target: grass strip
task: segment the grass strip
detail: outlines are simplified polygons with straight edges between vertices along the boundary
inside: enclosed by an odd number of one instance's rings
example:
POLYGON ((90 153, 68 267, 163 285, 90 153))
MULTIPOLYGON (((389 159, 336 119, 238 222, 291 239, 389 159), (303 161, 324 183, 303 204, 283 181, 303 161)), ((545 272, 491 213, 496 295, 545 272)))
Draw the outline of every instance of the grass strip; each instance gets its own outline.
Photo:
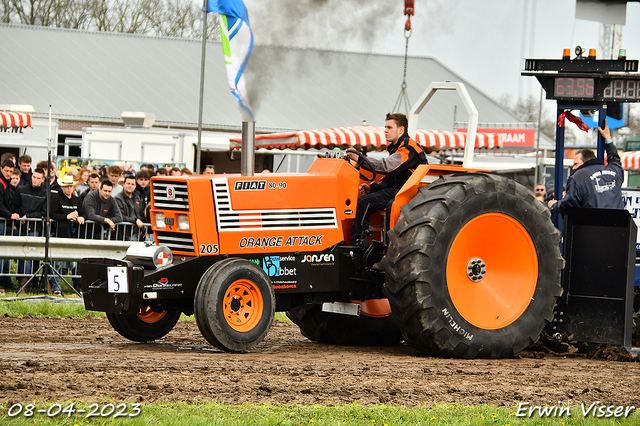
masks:
MULTIPOLYGON (((64 318, 83 318, 88 316, 95 317, 102 317, 106 315, 102 312, 85 310, 83 303, 58 303, 48 300, 3 300, 15 296, 15 293, 11 293, 7 292, 4 297, 0 297, 0 315, 6 315, 16 317, 31 316, 35 317, 64 318)), ((287 322, 291 322, 283 312, 277 312, 275 316, 275 321, 287 322)), ((196 317, 182 314, 181 320, 190 321, 194 321, 196 317)), ((63 298, 67 300, 71 299, 80 300, 76 295, 63 298)))
MULTIPOLYGON (((57 303, 47 300, 2 300, 6 298, 0 298, 0 315, 5 315, 17 317, 30 316, 36 317, 81 318, 88 316, 97 317, 105 316, 103 312, 87 311, 82 303, 57 303)), ((7 294, 7 297, 13 297, 13 294, 7 294)))
POLYGON ((536 414, 530 418, 516 417, 516 407, 494 407, 489 405, 467 406, 453 404, 411 408, 385 405, 363 406, 356 404, 329 406, 322 405, 300 406, 286 406, 267 404, 258 405, 252 404, 231 405, 216 403, 162 403, 139 406, 140 414, 134 417, 129 416, 137 411, 134 405, 107 401, 92 405, 76 401, 70 401, 65 403, 33 402, 32 415, 26 417, 27 403, 1 405, 0 423, 12 425, 59 425, 80 426, 88 424, 95 425, 179 425, 183 426, 216 425, 252 426, 257 425, 363 425, 371 426, 434 425, 563 425, 599 426, 606 425, 635 425, 640 421, 640 415, 634 413, 626 418, 601 418, 583 415, 580 407, 572 407, 571 414, 558 417, 540 417, 536 414), (85 410, 82 414, 76 410, 85 410), (92 412, 96 417, 90 417, 92 412))

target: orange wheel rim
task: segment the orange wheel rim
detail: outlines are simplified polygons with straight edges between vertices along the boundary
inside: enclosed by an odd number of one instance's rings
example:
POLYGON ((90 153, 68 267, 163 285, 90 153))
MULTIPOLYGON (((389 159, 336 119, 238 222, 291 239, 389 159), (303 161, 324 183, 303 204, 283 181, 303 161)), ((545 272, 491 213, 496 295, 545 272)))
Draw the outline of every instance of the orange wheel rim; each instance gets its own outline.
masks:
POLYGON ((452 301, 459 314, 472 325, 484 329, 498 329, 509 325, 522 315, 532 299, 536 288, 538 277, 538 261, 535 247, 528 232, 520 223, 510 216, 499 213, 487 213, 474 218, 465 225, 456 236, 449 252, 446 269, 447 286, 452 301))
POLYGON ((166 315, 167 311, 165 310, 161 312, 157 312, 153 310, 147 306, 142 306, 138 315, 137 313, 138 318, 147 323, 154 323, 160 320, 166 315))
POLYGON ((246 332, 251 330, 257 325, 261 318, 264 307, 264 302, 262 294, 255 284, 249 280, 244 279, 235 281, 227 290, 223 300, 223 312, 226 320, 230 327, 239 332, 246 332))

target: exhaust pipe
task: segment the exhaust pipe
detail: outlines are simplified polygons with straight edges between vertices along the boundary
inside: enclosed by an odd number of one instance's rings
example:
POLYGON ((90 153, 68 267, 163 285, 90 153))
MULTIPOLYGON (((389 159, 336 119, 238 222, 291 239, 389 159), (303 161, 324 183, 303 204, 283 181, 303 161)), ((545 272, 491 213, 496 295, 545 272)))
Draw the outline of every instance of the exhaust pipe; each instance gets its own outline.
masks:
POLYGON ((245 176, 249 177, 254 176, 255 160, 255 121, 243 121, 242 124, 241 158, 241 176, 245 176))

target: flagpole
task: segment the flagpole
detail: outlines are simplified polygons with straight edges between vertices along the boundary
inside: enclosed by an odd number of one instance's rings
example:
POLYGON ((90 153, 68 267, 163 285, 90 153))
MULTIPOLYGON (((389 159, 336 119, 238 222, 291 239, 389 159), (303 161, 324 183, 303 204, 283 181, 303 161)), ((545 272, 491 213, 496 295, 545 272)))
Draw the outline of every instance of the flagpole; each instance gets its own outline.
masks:
POLYGON ((204 0, 203 23, 202 49, 201 60, 201 71, 200 86, 199 105, 198 128, 196 159, 195 170, 196 174, 200 174, 201 170, 201 150, 202 128, 203 102, 204 85, 205 65, 206 46, 207 30, 207 22, 208 0, 204 0))

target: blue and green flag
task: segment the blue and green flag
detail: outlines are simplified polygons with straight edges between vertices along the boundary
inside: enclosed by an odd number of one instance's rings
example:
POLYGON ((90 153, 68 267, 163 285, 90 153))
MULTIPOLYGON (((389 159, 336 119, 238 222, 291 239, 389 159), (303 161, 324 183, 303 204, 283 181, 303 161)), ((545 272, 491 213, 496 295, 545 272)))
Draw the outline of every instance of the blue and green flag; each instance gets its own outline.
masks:
POLYGON ((249 23, 248 12, 242 0, 208 0, 208 7, 207 12, 214 12, 220 15, 221 40, 224 54, 228 80, 231 90, 243 109, 255 120, 248 99, 243 73, 253 47, 253 35, 249 23))

